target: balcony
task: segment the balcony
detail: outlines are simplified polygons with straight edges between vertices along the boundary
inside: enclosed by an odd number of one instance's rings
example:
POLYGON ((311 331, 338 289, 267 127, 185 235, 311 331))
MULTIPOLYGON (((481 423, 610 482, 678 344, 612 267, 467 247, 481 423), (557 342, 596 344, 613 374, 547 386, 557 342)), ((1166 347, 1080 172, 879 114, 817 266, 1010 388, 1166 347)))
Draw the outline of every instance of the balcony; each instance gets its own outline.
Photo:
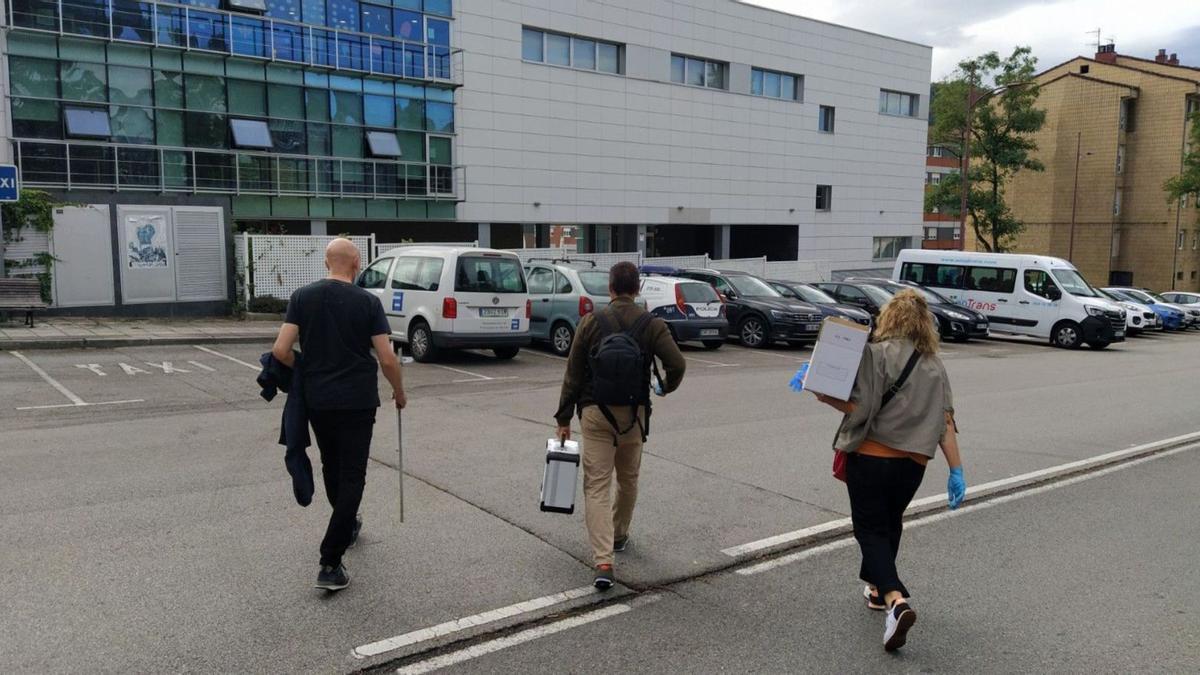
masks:
POLYGON ((9 25, 14 29, 223 55, 387 76, 457 86, 462 81, 462 51, 445 45, 412 42, 375 35, 246 14, 182 5, 131 0, 14 0, 8 10, 9 25))
POLYGON ((13 144, 24 187, 69 190, 95 190, 276 196, 384 198, 407 200, 464 201, 465 167, 452 165, 237 151, 72 141, 13 139, 13 144))

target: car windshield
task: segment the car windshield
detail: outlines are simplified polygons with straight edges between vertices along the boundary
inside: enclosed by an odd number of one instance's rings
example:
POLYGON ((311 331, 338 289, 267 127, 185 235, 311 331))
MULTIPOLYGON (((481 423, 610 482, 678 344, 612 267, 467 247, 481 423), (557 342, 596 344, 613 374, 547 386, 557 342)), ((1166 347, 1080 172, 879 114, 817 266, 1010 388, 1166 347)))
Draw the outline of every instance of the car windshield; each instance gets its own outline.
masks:
POLYGON ((1157 301, 1146 293, 1132 289, 1122 289, 1115 292, 1122 296, 1129 298, 1139 303, 1146 304, 1153 304, 1157 301))
POLYGON ((863 285, 858 287, 877 305, 882 306, 892 299, 893 295, 883 288, 871 285, 863 285))
POLYGON ((1087 282, 1075 270, 1069 269, 1062 268, 1052 270, 1052 274, 1064 291, 1072 295, 1082 297, 1097 297, 1097 295, 1087 282))
POLYGON ((1151 293, 1147 292, 1146 294, 1153 298, 1157 302, 1166 303, 1170 304, 1172 302, 1167 300, 1159 294, 1151 293))
POLYGON ((737 293, 743 296, 752 297, 769 297, 776 298, 783 296, 758 278, 746 275, 731 275, 726 278, 737 293))
POLYGON ((608 295, 608 289, 609 273, 598 271, 585 271, 577 273, 586 292, 590 295, 608 295))
POLYGON ((833 297, 821 290, 807 285, 793 285, 789 286, 803 301, 812 303, 823 304, 836 304, 837 302, 833 297))

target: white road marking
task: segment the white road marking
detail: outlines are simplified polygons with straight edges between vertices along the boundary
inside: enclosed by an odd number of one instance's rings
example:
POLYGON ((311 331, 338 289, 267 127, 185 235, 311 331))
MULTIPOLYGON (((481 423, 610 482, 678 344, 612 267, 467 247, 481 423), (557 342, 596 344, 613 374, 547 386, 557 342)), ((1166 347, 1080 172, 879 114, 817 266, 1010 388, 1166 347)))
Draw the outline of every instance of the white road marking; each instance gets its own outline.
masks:
POLYGON ((200 362, 192 360, 188 361, 188 363, 193 366, 202 370, 209 372, 216 372, 215 369, 200 362))
POLYGON ((469 616, 450 621, 427 628, 407 633, 358 647, 352 650, 352 655, 359 659, 377 656, 409 646, 472 628, 492 623, 518 615, 533 612, 597 593, 597 589, 591 586, 587 586, 549 595, 482 613, 469 616))
POLYGON ((764 350, 759 350, 752 353, 755 355, 771 356, 789 360, 796 362, 808 362, 809 359, 781 353, 764 350))
POLYGON ((523 349, 520 353, 520 355, 531 355, 553 360, 562 361, 567 361, 567 358, 552 354, 548 354, 543 352, 532 349, 523 349))
POLYGON ((147 365, 161 369, 164 374, 181 373, 190 373, 190 371, 180 368, 174 367, 173 362, 165 361, 160 363, 145 362, 147 365))
POLYGON ((122 362, 118 364, 127 375, 134 375, 138 373, 144 374, 148 374, 150 372, 132 365, 122 362))
POLYGON ((199 345, 193 345, 196 349, 227 360, 241 365, 258 372, 262 370, 261 365, 257 364, 253 364, 209 348, 199 345))
POLYGON ((704 364, 712 368, 723 367, 737 367, 739 364, 733 364, 723 363, 702 359, 689 355, 685 355, 685 359, 704 364))
MULTIPOLYGON (((632 604, 614 604, 552 623, 528 629, 515 634, 475 645, 396 669, 397 675, 419 675, 458 664, 512 647, 629 612, 633 609, 632 604)), ((651 596, 644 599, 648 601, 657 596, 651 596)))
POLYGON ((15 409, 19 411, 83 407, 89 407, 124 404, 145 402, 144 399, 130 399, 126 400, 109 401, 94 403, 88 403, 86 402, 79 404, 72 403, 68 404, 62 404, 19 407, 15 409))
MULTIPOLYGON (((475 379, 473 380, 465 380, 468 381, 486 381, 496 379, 491 377, 473 372, 451 367, 438 364, 430 364, 435 367, 462 375, 465 375, 475 379)), ((455 383, 465 382, 462 380, 458 380, 455 383)))
POLYGON ((46 382, 63 395, 76 406, 86 405, 86 402, 53 378, 44 370, 22 354, 16 351, 9 351, 10 354, 27 365, 46 382))
POLYGON ((454 380, 451 382, 457 384, 460 383, 479 383, 494 382, 519 379, 519 377, 513 376, 509 376, 507 377, 490 377, 486 379, 466 379, 454 380))
POLYGON ((100 364, 96 364, 76 364, 75 367, 81 369, 88 370, 92 372, 101 377, 108 376, 102 369, 100 364))
MULTIPOLYGON (((906 530, 947 520, 951 518, 1012 502, 1111 474, 1165 457, 1200 448, 1200 445, 1190 445, 1140 458, 1092 472, 1078 475, 1059 481, 1022 490, 977 503, 966 505, 954 511, 944 511, 913 519, 904 523, 906 530)), ((739 569, 734 572, 747 577, 853 545, 855 541, 852 536, 834 541, 739 569)))
MULTIPOLYGON (((992 492, 1005 489, 1014 485, 1063 473, 1082 470, 1094 466, 1118 461, 1125 457, 1139 454, 1160 446, 1168 446, 1200 440, 1200 431, 1136 446, 1126 449, 989 482, 968 488, 968 495, 992 492)), ((740 557, 810 537, 817 534, 850 526, 851 518, 841 518, 791 532, 781 534, 721 550, 723 554, 732 557, 740 557)), ((944 495, 936 494, 910 502, 909 510, 939 503, 945 499, 944 495)))

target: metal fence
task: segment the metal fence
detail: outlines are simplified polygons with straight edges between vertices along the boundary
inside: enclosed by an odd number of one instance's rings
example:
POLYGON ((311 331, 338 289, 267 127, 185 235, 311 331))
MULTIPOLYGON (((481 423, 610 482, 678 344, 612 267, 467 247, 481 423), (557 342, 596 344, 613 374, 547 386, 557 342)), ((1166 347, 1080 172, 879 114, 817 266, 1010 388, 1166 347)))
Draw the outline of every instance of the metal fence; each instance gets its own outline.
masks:
MULTIPOLYGON (((327 271, 324 265, 324 249, 335 236, 306 235, 262 235, 243 233, 235 238, 235 256, 239 297, 247 303, 254 298, 273 297, 286 300, 298 288, 326 277, 327 271)), ((348 237, 358 248, 365 267, 374 258, 375 242, 373 235, 362 237, 348 237)))

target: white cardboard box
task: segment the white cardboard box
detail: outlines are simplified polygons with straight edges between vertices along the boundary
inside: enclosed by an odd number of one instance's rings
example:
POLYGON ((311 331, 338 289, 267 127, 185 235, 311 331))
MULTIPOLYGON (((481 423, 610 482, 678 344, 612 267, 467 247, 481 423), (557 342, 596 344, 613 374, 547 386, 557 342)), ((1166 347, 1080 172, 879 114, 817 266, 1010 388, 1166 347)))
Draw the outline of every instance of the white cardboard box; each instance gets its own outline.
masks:
POLYGON ((849 400, 862 357, 869 337, 869 327, 845 319, 831 317, 824 320, 804 380, 804 389, 845 401, 849 400))

